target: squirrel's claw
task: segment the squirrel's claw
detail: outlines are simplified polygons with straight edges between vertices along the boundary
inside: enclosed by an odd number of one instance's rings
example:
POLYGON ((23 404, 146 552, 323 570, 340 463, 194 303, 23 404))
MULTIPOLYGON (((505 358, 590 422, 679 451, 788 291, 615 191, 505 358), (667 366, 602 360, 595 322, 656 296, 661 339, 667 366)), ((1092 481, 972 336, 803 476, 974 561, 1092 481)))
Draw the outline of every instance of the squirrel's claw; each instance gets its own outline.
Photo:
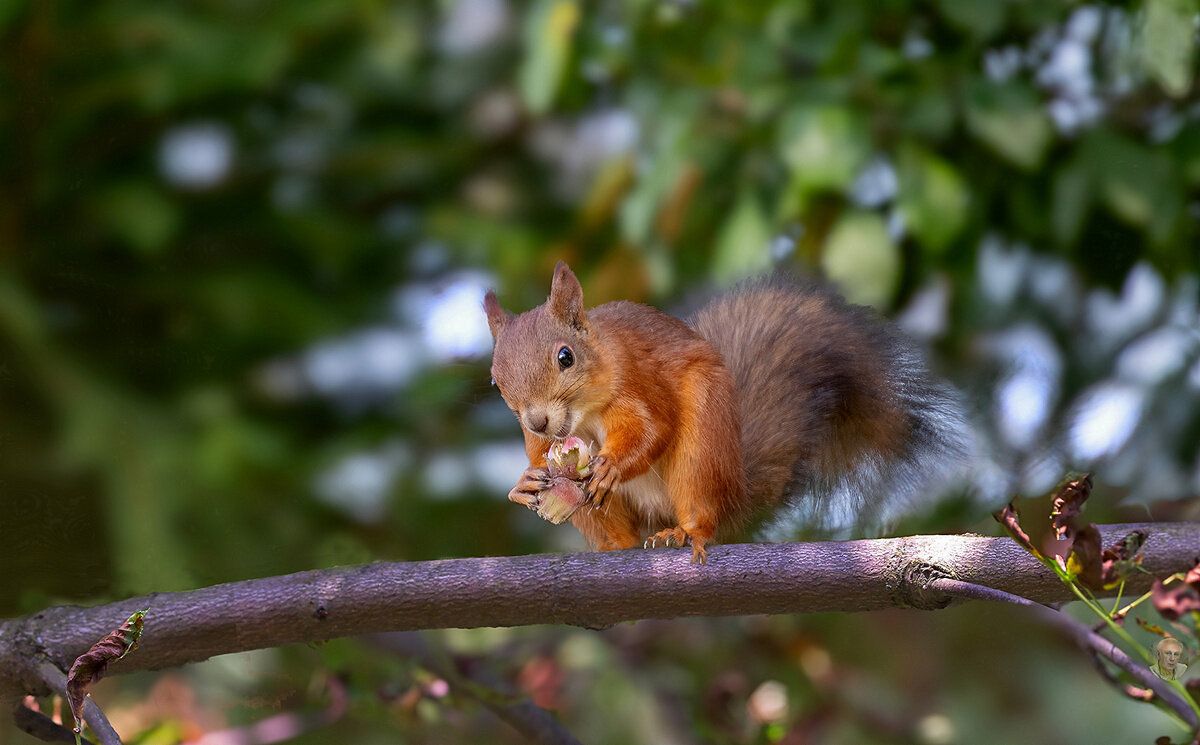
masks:
POLYGON ((705 547, 706 539, 690 535, 680 527, 676 527, 657 532, 645 540, 644 548, 656 548, 660 545, 664 547, 674 547, 681 548, 689 544, 693 547, 692 564, 705 564, 707 560, 707 553, 705 547))
POLYGON ((540 499, 538 495, 519 491, 516 487, 507 494, 509 500, 525 506, 532 510, 536 510, 540 505, 540 499))
POLYGON ((677 527, 660 531, 649 537, 644 544, 644 548, 657 548, 660 542, 663 547, 675 547, 680 548, 687 544, 690 538, 682 528, 677 527))
POLYGON ((550 487, 549 474, 548 469, 529 467, 523 473, 518 482, 509 493, 508 498, 531 509, 536 510, 540 505, 540 493, 550 487))
POLYGON ((593 510, 601 508, 619 480, 619 473, 617 468, 607 457, 598 455, 591 458, 590 463, 591 475, 587 483, 587 494, 593 510))

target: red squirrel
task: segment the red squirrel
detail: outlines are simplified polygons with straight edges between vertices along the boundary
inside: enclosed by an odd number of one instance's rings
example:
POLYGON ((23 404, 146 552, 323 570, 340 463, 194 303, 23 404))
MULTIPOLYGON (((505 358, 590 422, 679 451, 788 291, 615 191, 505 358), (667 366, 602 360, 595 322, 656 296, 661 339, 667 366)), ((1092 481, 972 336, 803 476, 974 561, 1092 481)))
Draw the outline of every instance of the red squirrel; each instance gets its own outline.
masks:
POLYGON ((911 343, 893 326, 819 284, 804 284, 779 276, 750 282, 711 302, 687 323, 651 307, 628 301, 610 302, 585 310, 581 285, 568 265, 558 262, 547 302, 518 316, 501 308, 493 291, 485 294, 484 307, 494 341, 492 379, 521 424, 530 464, 508 497, 534 510, 549 481, 545 456, 552 442, 576 435, 594 446, 585 505, 569 518, 592 546, 602 550, 691 544, 693 563, 706 561, 709 542, 734 535, 752 519, 790 502, 797 517, 809 523, 839 524, 877 522, 962 454, 963 421, 950 388, 931 378, 911 343))

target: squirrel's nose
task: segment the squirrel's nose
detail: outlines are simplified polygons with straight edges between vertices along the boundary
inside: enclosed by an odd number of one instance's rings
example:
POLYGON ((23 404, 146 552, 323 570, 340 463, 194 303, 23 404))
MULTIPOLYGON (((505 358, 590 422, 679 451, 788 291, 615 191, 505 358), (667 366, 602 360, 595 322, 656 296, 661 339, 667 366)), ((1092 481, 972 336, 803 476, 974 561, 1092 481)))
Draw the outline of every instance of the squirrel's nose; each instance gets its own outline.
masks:
POLYGON ((548 426, 548 415, 544 412, 529 412, 525 418, 525 425, 529 430, 538 434, 544 434, 548 426))

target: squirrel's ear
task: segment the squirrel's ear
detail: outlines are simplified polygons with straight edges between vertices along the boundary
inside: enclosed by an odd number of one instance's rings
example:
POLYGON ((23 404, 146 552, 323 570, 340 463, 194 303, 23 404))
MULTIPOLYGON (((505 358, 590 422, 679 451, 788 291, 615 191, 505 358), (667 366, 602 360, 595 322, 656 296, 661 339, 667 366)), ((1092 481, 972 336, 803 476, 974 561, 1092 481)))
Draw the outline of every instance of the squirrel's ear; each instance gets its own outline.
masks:
POLYGON ((511 313, 501 308, 494 292, 490 290, 486 294, 483 301, 483 306, 487 317, 490 330, 494 340, 498 339, 499 332, 508 322, 512 317, 511 313))
POLYGON ((576 276, 565 262, 559 261, 555 269, 550 295, 547 303, 547 307, 554 317, 579 330, 585 330, 585 317, 582 288, 576 276))

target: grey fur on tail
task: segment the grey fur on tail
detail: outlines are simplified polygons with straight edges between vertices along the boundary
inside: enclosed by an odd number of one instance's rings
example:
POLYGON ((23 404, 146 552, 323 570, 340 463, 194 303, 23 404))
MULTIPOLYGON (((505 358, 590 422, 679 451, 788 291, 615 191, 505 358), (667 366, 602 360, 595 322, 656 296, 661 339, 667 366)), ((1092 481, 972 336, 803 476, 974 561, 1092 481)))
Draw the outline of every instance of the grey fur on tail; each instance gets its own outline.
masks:
POLYGON ((929 504, 963 474, 969 451, 969 431, 957 393, 929 372, 916 345, 896 327, 867 308, 851 305, 824 285, 777 276, 744 283, 704 308, 691 321, 692 327, 718 349, 735 380, 742 417, 742 451, 753 504, 763 507, 759 537, 777 541, 801 534, 837 538, 877 532, 916 506, 929 504))
POLYGON ((840 539, 875 534, 889 527, 906 514, 932 505, 948 491, 961 485, 971 450, 971 435, 956 391, 948 384, 932 379, 920 354, 910 349, 896 360, 898 372, 894 383, 913 424, 913 436, 898 457, 887 457, 865 451, 854 468, 833 478, 799 472, 791 485, 786 504, 765 522, 757 533, 765 540, 786 540, 802 534, 840 539))

